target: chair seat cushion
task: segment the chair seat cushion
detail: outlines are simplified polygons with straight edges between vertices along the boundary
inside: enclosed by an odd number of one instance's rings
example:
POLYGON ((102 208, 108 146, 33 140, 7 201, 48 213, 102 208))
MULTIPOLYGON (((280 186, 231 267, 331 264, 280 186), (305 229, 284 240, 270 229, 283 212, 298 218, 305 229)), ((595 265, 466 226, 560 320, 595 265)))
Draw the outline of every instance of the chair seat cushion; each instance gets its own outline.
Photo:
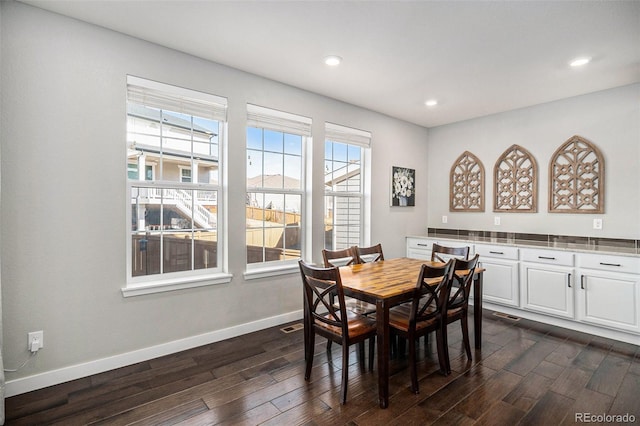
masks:
MULTIPOLYGON (((409 328, 410 310, 410 305, 408 310, 402 305, 390 309, 389 314, 389 326, 404 332, 408 332, 409 328)), ((439 317, 435 317, 425 321, 420 321, 416 323, 416 332, 419 332, 425 329, 431 329, 435 327, 439 321, 439 317)))
MULTIPOLYGON (((371 334, 376 332, 376 321, 367 317, 348 310, 347 313, 348 330, 349 336, 352 339, 365 334, 371 334)), ((328 331, 338 336, 342 335, 342 331, 341 328, 317 321, 315 325, 328 331)), ((326 314, 326 318, 330 318, 330 316, 326 314)))

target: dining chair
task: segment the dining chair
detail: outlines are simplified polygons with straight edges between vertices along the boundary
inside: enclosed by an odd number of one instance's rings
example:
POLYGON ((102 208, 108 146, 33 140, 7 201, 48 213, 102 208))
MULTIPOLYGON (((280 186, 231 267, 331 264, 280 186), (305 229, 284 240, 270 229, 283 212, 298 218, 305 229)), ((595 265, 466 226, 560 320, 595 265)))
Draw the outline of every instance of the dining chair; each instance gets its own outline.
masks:
POLYGON ((433 243, 432 250, 431 260, 446 263, 449 258, 453 257, 467 259, 469 256, 470 248, 469 246, 463 247, 450 247, 442 246, 436 243, 433 243))
POLYGON ((358 263, 364 263, 375 262, 384 260, 384 256, 381 244, 379 244, 369 247, 363 247, 355 246, 356 254, 358 259, 358 263))
POLYGON ((389 312, 389 320, 390 332, 409 342, 409 359, 411 379, 411 389, 415 394, 419 393, 419 388, 417 376, 416 343, 418 338, 434 331, 436 332, 438 358, 442 375, 448 375, 447 353, 443 317, 447 309, 447 303, 454 270, 454 260, 450 260, 446 264, 439 266, 431 266, 423 264, 415 287, 413 297, 410 303, 391 308, 389 312), (435 283, 433 278, 437 278, 435 283))
MULTIPOLYGON (((358 254, 358 250, 356 246, 353 246, 346 249, 336 250, 331 250, 323 249, 322 253, 325 267, 340 266, 345 266, 362 263, 358 254)), ((345 298, 347 309, 357 313, 367 315, 376 312, 376 306, 372 304, 359 300, 351 298, 345 298)))
MULTIPOLYGON (((464 346, 468 360, 472 361, 471 349, 469 337, 468 316, 468 309, 470 293, 474 277, 475 270, 478 264, 479 254, 476 254, 472 259, 454 259, 454 271, 459 271, 457 274, 454 272, 447 302, 447 308, 445 316, 444 329, 446 330, 447 325, 460 320, 464 346)), ((447 373, 451 372, 450 362, 447 348, 447 373)), ((448 340, 446 332, 444 336, 445 346, 448 340)))
POLYGON ((374 320, 346 309, 343 288, 338 267, 321 268, 313 266, 300 260, 299 264, 304 288, 307 317, 304 327, 311 327, 307 332, 307 346, 304 351, 310 355, 306 358, 305 380, 309 381, 312 367, 316 334, 342 345, 342 368, 341 403, 345 405, 347 392, 349 361, 349 346, 369 340, 369 370, 373 370, 374 347, 376 332, 376 324, 374 320), (332 292, 338 297, 338 308, 332 303, 331 297, 332 292))

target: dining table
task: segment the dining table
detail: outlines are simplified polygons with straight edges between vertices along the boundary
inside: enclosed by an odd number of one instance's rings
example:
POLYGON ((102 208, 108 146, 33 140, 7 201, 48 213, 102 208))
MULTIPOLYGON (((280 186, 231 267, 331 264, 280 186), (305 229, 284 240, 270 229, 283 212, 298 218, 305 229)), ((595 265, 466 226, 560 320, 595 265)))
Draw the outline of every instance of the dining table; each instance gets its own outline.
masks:
MULTIPOLYGON (((443 264, 438 262, 403 257, 389 259, 381 261, 343 266, 339 268, 344 295, 376 305, 376 319, 378 360, 377 364, 379 404, 380 408, 387 408, 389 403, 390 340, 389 317, 389 308, 408 301, 412 299, 422 264, 438 266, 443 264)), ((482 323, 482 282, 484 269, 478 268, 474 272, 473 285, 474 341, 476 349, 481 349, 482 323)), ((460 276, 470 271, 455 271, 460 276)))

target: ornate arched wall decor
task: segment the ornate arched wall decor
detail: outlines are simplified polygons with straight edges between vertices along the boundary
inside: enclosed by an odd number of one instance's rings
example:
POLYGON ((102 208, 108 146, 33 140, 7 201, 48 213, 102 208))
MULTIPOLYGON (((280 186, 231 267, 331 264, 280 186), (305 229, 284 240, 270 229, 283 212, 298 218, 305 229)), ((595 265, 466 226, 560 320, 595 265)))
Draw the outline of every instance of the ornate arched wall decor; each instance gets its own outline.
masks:
POLYGON ((484 168, 481 161, 474 155, 466 150, 454 163, 451 168, 450 175, 450 211, 484 212, 484 168))
POLYGON ((537 212, 537 164, 534 157, 525 149, 518 145, 514 144, 505 151, 497 161, 494 167, 494 211, 499 212, 537 212))
POLYGON ((556 213, 604 213, 604 158, 596 146, 580 136, 573 136, 557 149, 551 158, 549 166, 549 212, 556 213))

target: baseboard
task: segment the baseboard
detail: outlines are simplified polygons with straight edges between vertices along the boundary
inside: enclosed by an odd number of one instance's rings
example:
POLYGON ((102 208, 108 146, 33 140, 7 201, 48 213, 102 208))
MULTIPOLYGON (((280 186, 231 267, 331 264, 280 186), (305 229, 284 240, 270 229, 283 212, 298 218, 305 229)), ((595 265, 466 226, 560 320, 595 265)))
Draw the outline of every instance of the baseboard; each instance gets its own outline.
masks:
POLYGON ((194 336, 110 357, 100 359, 5 382, 5 397, 9 397, 55 385, 115 369, 208 344, 250 333, 294 321, 300 320, 303 316, 302 309, 288 313, 194 336))

